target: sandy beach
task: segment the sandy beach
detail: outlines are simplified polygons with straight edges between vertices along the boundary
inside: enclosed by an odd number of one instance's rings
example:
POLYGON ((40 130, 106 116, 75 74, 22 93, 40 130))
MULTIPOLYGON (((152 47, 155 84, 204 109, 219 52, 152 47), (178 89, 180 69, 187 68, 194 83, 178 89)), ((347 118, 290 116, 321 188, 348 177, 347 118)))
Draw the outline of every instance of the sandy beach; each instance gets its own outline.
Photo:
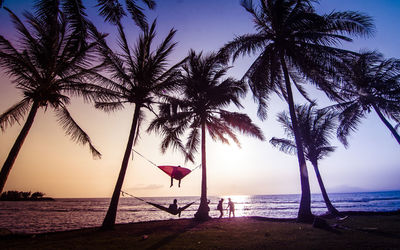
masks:
POLYGON ((113 231, 101 231, 97 228, 83 229, 63 232, 40 234, 7 234, 4 230, 0 242, 0 249, 400 249, 400 215, 397 211, 392 213, 349 213, 347 218, 343 220, 331 219, 324 219, 329 227, 318 228, 310 224, 302 224, 290 219, 272 219, 261 217, 247 217, 214 219, 204 222, 197 222, 191 219, 181 219, 123 224, 116 225, 113 231))

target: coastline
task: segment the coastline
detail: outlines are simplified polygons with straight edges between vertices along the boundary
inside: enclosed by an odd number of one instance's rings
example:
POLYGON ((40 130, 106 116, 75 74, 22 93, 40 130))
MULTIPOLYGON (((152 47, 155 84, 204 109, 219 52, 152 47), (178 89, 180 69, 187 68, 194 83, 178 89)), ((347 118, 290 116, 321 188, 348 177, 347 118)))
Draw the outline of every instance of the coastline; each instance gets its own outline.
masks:
POLYGON ((316 227, 311 224, 296 223, 295 219, 279 219, 253 216, 232 218, 214 219, 204 222, 198 222, 192 219, 177 219, 120 224, 116 225, 114 230, 108 231, 101 231, 97 228, 88 228, 68 231, 37 234, 12 234, 0 236, 0 249, 26 249, 28 245, 30 249, 150 249, 164 248, 183 249, 233 249, 252 249, 257 248, 280 249, 336 249, 342 247, 346 249, 352 248, 363 249, 400 249, 400 211, 386 212, 351 212, 342 213, 348 217, 343 220, 322 217, 330 227, 323 228, 316 227))

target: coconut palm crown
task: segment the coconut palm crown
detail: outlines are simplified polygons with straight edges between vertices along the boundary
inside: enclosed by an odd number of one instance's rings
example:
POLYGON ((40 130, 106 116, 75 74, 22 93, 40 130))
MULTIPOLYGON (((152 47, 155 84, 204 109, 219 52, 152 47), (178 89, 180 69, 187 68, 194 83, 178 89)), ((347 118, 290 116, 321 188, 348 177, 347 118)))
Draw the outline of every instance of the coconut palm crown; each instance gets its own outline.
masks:
POLYGON ((386 60, 381 53, 371 52, 362 52, 358 55, 349 58, 342 66, 342 70, 337 76, 335 81, 340 84, 338 90, 341 99, 338 100, 339 104, 333 106, 341 112, 339 117, 340 121, 340 125, 337 132, 337 136, 346 147, 348 144, 347 137, 353 130, 354 132, 362 119, 373 110, 375 111, 381 120, 390 131, 400 145, 400 137, 396 130, 395 126, 388 121, 393 120, 397 125, 400 121, 400 60, 392 58, 386 60))
POLYGON ((228 111, 226 108, 232 103, 241 109, 240 98, 244 96, 246 92, 246 86, 242 81, 238 81, 230 77, 223 79, 229 68, 223 61, 225 60, 220 54, 212 53, 204 56, 200 53, 190 50, 187 60, 182 67, 183 71, 182 76, 179 80, 180 84, 180 92, 175 96, 164 97, 165 103, 160 106, 160 111, 158 116, 150 125, 148 130, 157 132, 164 137, 161 144, 161 148, 163 152, 170 146, 181 150, 186 154, 186 159, 193 161, 198 148, 201 143, 202 171, 202 181, 200 206, 194 218, 202 220, 209 218, 208 213, 206 171, 206 130, 213 140, 218 140, 224 143, 229 143, 229 137, 239 145, 239 141, 234 131, 235 129, 247 135, 263 140, 264 136, 258 127, 252 123, 251 119, 245 114, 228 111), (183 136, 187 136, 185 144, 180 138, 183 136))
POLYGON ((2 191, 9 173, 21 147, 34 121, 38 109, 51 107, 56 113, 58 121, 68 135, 75 141, 82 144, 88 144, 94 157, 101 157, 100 153, 93 145, 88 135, 75 121, 66 107, 70 102, 70 97, 83 96, 85 100, 91 100, 95 97, 102 99, 102 95, 96 85, 90 84, 87 73, 92 70, 90 62, 95 44, 87 28, 90 24, 85 15, 85 9, 81 1, 66 0, 62 1, 52 0, 43 0, 35 2, 35 13, 25 12, 26 24, 13 12, 4 6, 4 8, 9 14, 19 35, 17 47, 0 34, 0 66, 11 78, 13 83, 23 94, 23 99, 0 115, 0 128, 4 132, 7 127, 19 122, 29 113, 26 121, 9 154, 1 170, 0 177, 0 192, 2 191))
MULTIPOLYGON (((324 158, 334 151, 335 147, 330 145, 329 140, 334 137, 337 126, 337 113, 334 112, 328 109, 323 109, 317 110, 315 103, 307 105, 295 106, 299 128, 302 136, 305 158, 311 162, 314 168, 321 191, 323 197, 329 212, 334 215, 339 215, 339 213, 331 202, 326 191, 318 166, 318 161, 324 158)), ((297 149, 294 140, 293 126, 290 119, 290 115, 286 112, 282 112, 278 114, 278 120, 284 129, 287 139, 273 137, 269 142, 283 152, 290 154, 296 154, 297 149)))
POLYGON ((276 93, 287 100, 293 125, 299 165, 302 193, 298 215, 298 221, 313 221, 311 210, 311 198, 307 172, 301 139, 296 119, 293 96, 292 84, 308 99, 304 90, 300 84, 301 82, 312 83, 332 98, 337 95, 332 86, 325 81, 325 75, 334 73, 342 62, 343 55, 351 52, 334 47, 344 41, 353 41, 346 35, 363 36, 371 35, 374 29, 371 18, 365 15, 353 11, 339 12, 321 15, 317 14, 312 4, 319 1, 305 0, 259 0, 259 6, 255 6, 251 0, 242 0, 241 5, 252 15, 257 33, 241 35, 229 42, 221 49, 221 53, 232 56, 233 60, 242 55, 256 55, 256 59, 242 78, 248 83, 259 106, 258 113, 260 118, 266 118, 269 98, 271 93, 276 93))

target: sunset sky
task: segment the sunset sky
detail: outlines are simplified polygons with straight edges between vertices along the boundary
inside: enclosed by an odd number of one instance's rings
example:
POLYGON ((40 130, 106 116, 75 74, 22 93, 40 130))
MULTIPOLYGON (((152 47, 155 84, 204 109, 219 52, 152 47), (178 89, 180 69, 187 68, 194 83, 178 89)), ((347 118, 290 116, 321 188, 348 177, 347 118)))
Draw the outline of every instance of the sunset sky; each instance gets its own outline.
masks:
MULTIPOLYGON (((78 98, 73 100, 69 108, 72 115, 81 127, 85 129, 103 156, 100 160, 93 160, 88 148, 75 143, 65 135, 52 110, 40 110, 10 173, 5 190, 40 191, 52 197, 111 197, 120 167, 127 140, 133 114, 133 106, 126 106, 124 110, 109 114, 103 112, 78 98)), ((287 104, 276 96, 271 98, 268 120, 260 121, 256 115, 257 104, 253 103, 250 92, 243 102, 245 109, 240 111, 248 114, 263 131, 267 140, 263 142, 240 135, 241 149, 234 144, 224 145, 207 137, 208 195, 244 195, 300 193, 299 171, 296 156, 287 155, 272 147, 268 141, 274 136, 283 138, 283 130, 276 120, 276 113, 287 109, 287 104)), ((349 139, 350 146, 347 150, 335 139, 331 141, 338 149, 320 163, 320 170, 328 192, 359 191, 400 190, 400 147, 376 114, 371 112, 349 139)), ((157 6, 155 11, 147 11, 149 23, 157 17, 157 38, 162 40, 171 28, 178 29, 174 40, 179 43, 171 56, 171 64, 186 56, 190 48, 206 52, 215 51, 238 35, 255 32, 251 17, 240 5, 238 0, 156 0, 157 6)), ((400 58, 400 27, 399 23, 400 1, 394 0, 322 0, 316 8, 320 14, 338 10, 351 10, 363 12, 373 17, 377 26, 374 38, 357 39, 351 44, 343 44, 344 48, 355 50, 364 49, 380 51, 386 57, 400 58)), ((200 195, 201 170, 197 169, 182 180, 181 188, 169 187, 170 181, 168 176, 139 156, 130 161, 123 188, 126 192, 139 196, 169 196, 200 195)), ((141 138, 135 149, 159 165, 165 164, 178 165, 193 168, 201 162, 199 154, 194 164, 185 162, 181 153, 170 150, 164 156, 160 151, 160 136, 144 132, 148 123, 144 123, 141 138)), ((0 114, 21 99, 21 95, 0 68, 0 114)), ((1 167, 22 127, 17 124, 0 134, 0 161, 1 167)), ((90 18, 102 32, 110 33, 108 41, 115 43, 114 27, 104 23, 97 13, 94 0, 84 1, 90 18)), ((0 8, 0 34, 15 42, 16 34, 6 11, 0 8)), ((241 78, 254 58, 247 57, 236 61, 229 73, 231 77, 241 78)), ((17 13, 21 19, 23 10, 32 10, 32 1, 24 0, 15 1, 5 0, 4 5, 17 13)), ((309 86, 308 91, 321 107, 330 105, 323 93, 309 86)), ((124 25, 131 35, 128 39, 133 45, 137 38, 138 30, 130 19, 126 19, 124 25)), ((312 192, 320 192, 311 164, 308 164, 312 192)), ((299 104, 306 102, 296 94, 295 101, 299 104)), ((146 120, 150 121, 154 117, 147 113, 146 120)))

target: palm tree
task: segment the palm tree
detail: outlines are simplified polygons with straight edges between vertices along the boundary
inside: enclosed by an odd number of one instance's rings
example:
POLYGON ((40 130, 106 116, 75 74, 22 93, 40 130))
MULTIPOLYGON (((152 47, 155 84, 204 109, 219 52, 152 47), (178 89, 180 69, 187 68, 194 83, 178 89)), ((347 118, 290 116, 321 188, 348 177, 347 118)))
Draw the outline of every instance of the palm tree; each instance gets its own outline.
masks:
POLYGON ((340 121, 340 125, 337 133, 340 140, 347 147, 348 143, 346 138, 350 132, 355 130, 361 119, 365 117, 371 110, 375 111, 381 120, 390 131, 400 145, 400 137, 395 128, 388 120, 388 118, 394 120, 397 125, 400 121, 400 60, 394 59, 384 59, 381 53, 373 52, 362 52, 360 55, 352 57, 342 65, 343 68, 338 78, 333 80, 340 83, 339 92, 342 100, 338 100, 339 104, 333 106, 342 112, 339 117, 340 121))
POLYGON ((270 94, 274 92, 283 97, 288 103, 291 120, 293 125, 300 173, 302 195, 298 215, 298 222, 307 222, 312 220, 310 190, 302 142, 296 118, 293 97, 292 84, 306 97, 305 92, 297 80, 298 76, 316 85, 329 96, 336 96, 331 86, 324 81, 325 75, 334 71, 341 62, 342 55, 349 52, 333 47, 342 41, 352 41, 347 35, 370 35, 373 30, 373 25, 370 17, 354 12, 332 12, 326 15, 318 15, 311 3, 319 1, 307 0, 261 0, 258 8, 254 6, 251 0, 242 0, 241 5, 253 16, 257 33, 239 36, 224 46, 220 52, 232 56, 234 61, 239 55, 254 54, 259 54, 244 76, 250 87, 259 105, 258 114, 260 118, 265 119, 267 114, 268 100, 270 94))
POLYGON ((98 34, 100 43, 99 52, 103 65, 104 73, 110 76, 109 78, 97 74, 96 78, 107 90, 104 92, 113 97, 113 101, 101 102, 103 101, 96 102, 96 107, 107 112, 119 110, 123 108, 125 104, 133 104, 134 106, 132 123, 129 136, 120 171, 112 197, 108 211, 102 225, 102 229, 108 230, 114 227, 119 199, 119 198, 134 140, 138 138, 139 130, 141 123, 144 118, 143 110, 146 109, 154 112, 152 108, 152 104, 156 103, 158 97, 172 90, 179 75, 179 63, 171 67, 168 67, 167 60, 176 45, 172 40, 176 31, 172 28, 166 37, 156 49, 152 52, 153 41, 155 37, 156 22, 154 21, 151 27, 145 27, 137 42, 135 47, 131 49, 126 38, 123 28, 119 25, 120 47, 122 52, 115 52, 110 49, 104 39, 98 34))
MULTIPOLYGON (((0 192, 2 192, 8 176, 25 139, 34 121, 37 111, 41 108, 52 107, 56 113, 60 124, 71 139, 79 143, 88 144, 94 157, 102 156, 93 145, 89 137, 70 115, 67 106, 70 102, 69 96, 83 96, 86 100, 90 100, 98 89, 97 86, 87 83, 87 73, 91 71, 89 60, 91 52, 94 48, 95 42, 88 41, 90 35, 87 30, 88 22, 81 1, 71 0, 58 1, 54 0, 42 0, 36 2, 34 14, 27 12, 24 15, 29 26, 25 25, 12 11, 4 7, 9 14, 20 36, 17 47, 0 35, 0 65, 12 79, 17 88, 23 92, 23 99, 11 107, 0 116, 0 128, 4 132, 6 128, 20 122, 29 111, 27 119, 10 152, 0 172, 0 192)), ((101 93, 97 97, 101 97, 101 93)))
MULTIPOLYGON (((314 102, 309 105, 295 106, 298 124, 303 143, 305 157, 312 163, 321 191, 324 200, 329 212, 333 215, 338 216, 340 215, 337 209, 332 205, 325 188, 318 166, 318 160, 321 160, 335 150, 335 147, 330 145, 329 140, 333 135, 336 129, 336 121, 337 114, 327 109, 316 110, 314 102)), ((294 132, 290 116, 287 112, 278 113, 278 120, 283 126, 288 139, 273 137, 269 142, 283 152, 291 154, 295 154, 297 149, 294 140, 294 132)))
POLYGON ((186 154, 186 159, 192 161, 200 143, 201 143, 201 157, 202 170, 201 193, 200 205, 194 218, 201 220, 205 220, 209 218, 208 214, 209 210, 207 199, 206 148, 206 129, 213 140, 219 140, 224 143, 229 143, 226 135, 239 145, 239 141, 232 129, 236 129, 243 133, 253 136, 264 141, 264 136, 258 127, 252 123, 251 119, 245 114, 227 111, 224 108, 231 104, 242 107, 238 99, 246 94, 246 88, 243 82, 234 80, 233 78, 222 79, 229 68, 223 63, 220 55, 213 53, 206 56, 191 50, 187 60, 182 67, 183 71, 180 81, 180 85, 181 89, 178 97, 165 97, 166 103, 160 106, 160 111, 159 115, 150 125, 148 131, 156 131, 164 136, 161 147, 163 153, 170 146, 180 149, 186 154), (186 144, 184 146, 180 138, 189 130, 186 144))

